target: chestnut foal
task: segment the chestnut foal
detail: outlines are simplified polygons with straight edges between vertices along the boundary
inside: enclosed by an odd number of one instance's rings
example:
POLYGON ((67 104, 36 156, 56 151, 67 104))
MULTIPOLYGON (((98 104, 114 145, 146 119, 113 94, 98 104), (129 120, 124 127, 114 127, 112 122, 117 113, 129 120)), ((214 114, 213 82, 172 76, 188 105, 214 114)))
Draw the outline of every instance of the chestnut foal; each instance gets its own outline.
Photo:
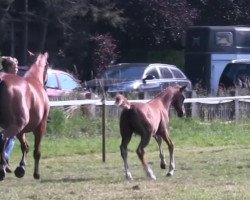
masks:
POLYGON ((147 163, 144 157, 144 149, 149 143, 152 135, 155 138, 158 144, 160 152, 160 157, 161 161, 160 165, 162 169, 166 169, 166 165, 165 156, 162 147, 161 148, 162 139, 167 143, 169 151, 170 157, 169 172, 168 170, 167 176, 173 176, 175 167, 174 158, 174 146, 170 138, 168 130, 169 116, 169 111, 171 104, 175 109, 179 117, 183 117, 185 113, 184 104, 184 97, 183 92, 187 86, 182 87, 178 85, 171 87, 169 87, 160 93, 153 99, 146 103, 132 103, 130 104, 124 96, 119 93, 116 97, 115 102, 119 107, 123 108, 120 118, 120 132, 122 139, 120 147, 121 155, 124 161, 125 173, 127 179, 132 180, 133 178, 128 166, 127 157, 128 152, 127 147, 131 139, 133 133, 137 134, 142 138, 136 151, 139 158, 148 177, 155 180, 156 178, 152 170, 147 163))

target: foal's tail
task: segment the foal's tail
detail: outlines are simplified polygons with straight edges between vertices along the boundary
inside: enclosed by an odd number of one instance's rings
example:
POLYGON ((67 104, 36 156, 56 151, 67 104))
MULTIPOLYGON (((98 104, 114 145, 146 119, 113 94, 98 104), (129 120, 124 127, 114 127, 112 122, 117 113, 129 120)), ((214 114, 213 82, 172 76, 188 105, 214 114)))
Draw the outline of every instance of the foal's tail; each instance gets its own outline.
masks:
POLYGON ((127 99, 127 98, 120 94, 117 94, 115 98, 115 104, 119 107, 126 109, 130 109, 131 106, 127 99))

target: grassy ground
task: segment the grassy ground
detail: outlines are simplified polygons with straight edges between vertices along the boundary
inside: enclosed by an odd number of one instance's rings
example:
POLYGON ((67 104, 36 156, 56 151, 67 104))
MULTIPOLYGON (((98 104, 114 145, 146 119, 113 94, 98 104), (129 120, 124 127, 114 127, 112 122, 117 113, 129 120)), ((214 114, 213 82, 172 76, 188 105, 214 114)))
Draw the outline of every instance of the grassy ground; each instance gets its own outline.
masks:
MULTIPOLYGON (((204 123, 194 120, 172 119, 170 125, 170 133, 175 144, 176 171, 173 177, 166 177, 167 170, 161 170, 159 166, 159 152, 156 144, 153 139, 146 150, 146 157, 155 173, 157 180, 153 181, 147 178, 137 157, 135 151, 139 141, 139 137, 134 137, 129 147, 129 165, 134 178, 134 181, 127 181, 124 176, 123 165, 119 150, 120 140, 117 120, 108 120, 106 131, 107 136, 106 141, 106 163, 102 162, 102 139, 99 119, 82 119, 78 117, 73 123, 63 118, 63 128, 59 127, 54 131, 57 125, 50 124, 50 131, 43 141, 42 146, 42 155, 40 168, 41 174, 41 180, 34 180, 32 175, 34 170, 32 157, 33 145, 33 138, 30 133, 28 137, 31 148, 28 158, 27 174, 21 179, 16 178, 13 174, 7 174, 6 179, 0 183, 0 196, 2 200, 9 199, 68 199, 109 199, 113 200, 122 199, 172 199, 176 200, 183 199, 216 199, 220 200, 229 199, 250 199, 250 144, 249 123, 244 121, 235 123, 223 124, 219 122, 204 123), (76 126, 78 120, 82 122, 80 126, 76 126)), ((11 159, 11 166, 13 170, 21 159, 18 141, 11 159)))
MULTIPOLYGON (((12 174, 8 174, 5 180, 1 183, 1 188, 0 193, 1 199, 109 199, 193 199, 250 199, 250 160, 249 156, 250 150, 249 146, 226 146, 228 147, 180 148, 176 148, 176 171, 174 176, 170 178, 166 176, 167 171, 160 169, 159 165, 158 152, 148 152, 147 157, 157 177, 157 181, 151 181, 146 177, 138 160, 134 152, 130 152, 129 156, 130 166, 132 172, 134 176, 134 181, 129 181, 125 180, 123 172, 123 165, 119 153, 108 153, 106 163, 102 162, 101 154, 99 153, 81 155, 79 154, 73 154, 69 156, 59 156, 43 158, 41 162, 41 180, 37 181, 32 178, 33 170, 33 159, 30 158, 27 173, 24 178, 18 179, 12 174)), ((12 162, 18 163, 15 158, 12 162)))

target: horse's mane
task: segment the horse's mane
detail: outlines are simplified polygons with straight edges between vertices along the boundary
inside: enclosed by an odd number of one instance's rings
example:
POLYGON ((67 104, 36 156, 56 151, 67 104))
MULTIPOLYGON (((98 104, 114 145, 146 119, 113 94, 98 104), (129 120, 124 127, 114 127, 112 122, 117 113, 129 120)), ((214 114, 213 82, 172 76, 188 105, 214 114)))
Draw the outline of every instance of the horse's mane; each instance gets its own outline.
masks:
POLYGON ((25 78, 32 77, 36 77, 36 80, 38 77, 38 81, 43 84, 44 82, 44 74, 46 70, 46 65, 48 54, 46 53, 44 54, 40 54, 37 56, 35 61, 28 70, 25 74, 24 76, 25 78))
POLYGON ((179 89, 182 87, 179 85, 173 85, 175 86, 170 86, 164 89, 153 98, 152 100, 156 98, 161 97, 165 95, 167 94, 165 93, 167 93, 174 90, 179 89))

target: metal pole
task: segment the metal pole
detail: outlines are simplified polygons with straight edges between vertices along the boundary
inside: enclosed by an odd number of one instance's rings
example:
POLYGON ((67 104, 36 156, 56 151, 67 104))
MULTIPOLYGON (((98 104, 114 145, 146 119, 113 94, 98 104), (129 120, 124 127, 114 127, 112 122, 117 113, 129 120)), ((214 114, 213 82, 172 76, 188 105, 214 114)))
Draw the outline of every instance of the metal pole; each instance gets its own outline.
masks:
POLYGON ((105 124, 105 120, 106 122, 105 116, 106 118, 105 113, 106 115, 105 111, 106 113, 105 104, 105 95, 103 95, 102 102, 102 161, 105 162, 106 160, 106 139, 105 124))

